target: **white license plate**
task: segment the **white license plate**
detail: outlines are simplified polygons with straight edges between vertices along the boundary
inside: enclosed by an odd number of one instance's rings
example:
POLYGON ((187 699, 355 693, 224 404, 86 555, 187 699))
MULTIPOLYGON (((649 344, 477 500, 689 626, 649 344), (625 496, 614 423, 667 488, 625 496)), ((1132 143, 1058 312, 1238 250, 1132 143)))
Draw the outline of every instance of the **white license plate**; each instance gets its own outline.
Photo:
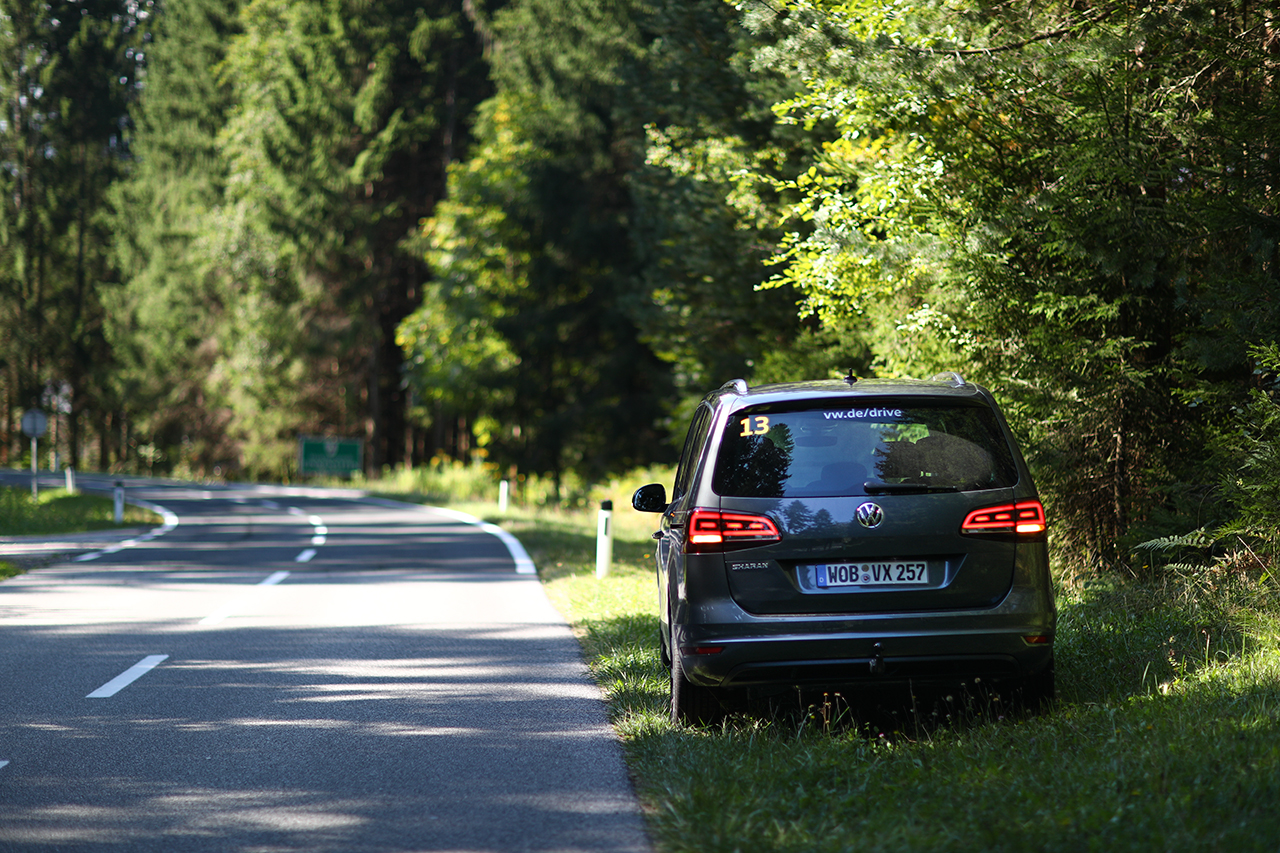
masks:
POLYGON ((876 562, 829 564, 814 566, 814 582, 818 588, 877 586, 917 586, 929 584, 927 563, 920 561, 884 561, 876 562))

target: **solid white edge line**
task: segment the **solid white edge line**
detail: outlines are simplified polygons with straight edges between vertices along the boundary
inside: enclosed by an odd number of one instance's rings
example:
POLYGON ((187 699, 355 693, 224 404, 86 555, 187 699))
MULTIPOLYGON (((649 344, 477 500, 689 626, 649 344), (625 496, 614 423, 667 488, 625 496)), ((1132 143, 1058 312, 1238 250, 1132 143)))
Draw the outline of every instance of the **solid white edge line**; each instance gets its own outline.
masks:
POLYGON ((122 673, 87 695, 85 698, 109 698, 128 686, 162 662, 167 659, 169 655, 149 655, 122 673))
POLYGON ((130 539, 116 545, 96 551, 76 556, 72 560, 78 562, 82 562, 94 560, 106 554, 113 554, 127 547, 134 547, 144 541, 150 541, 175 529, 180 523, 178 516, 171 511, 164 507, 145 500, 125 498, 127 503, 138 506, 156 513, 162 517, 163 521, 162 526, 137 539, 130 539))
POLYGON ((479 527, 483 531, 495 536, 506 546, 515 564, 516 574, 536 574, 536 568, 524 547, 515 536, 498 526, 462 512, 438 507, 424 507, 467 524, 479 527))

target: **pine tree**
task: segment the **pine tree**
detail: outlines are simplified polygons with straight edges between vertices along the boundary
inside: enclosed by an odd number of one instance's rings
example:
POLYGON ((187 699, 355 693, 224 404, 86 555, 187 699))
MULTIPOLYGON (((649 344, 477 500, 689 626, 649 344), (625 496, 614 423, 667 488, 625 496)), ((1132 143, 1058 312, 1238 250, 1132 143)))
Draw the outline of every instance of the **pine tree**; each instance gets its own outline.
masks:
POLYGON ((150 5, 103 0, 87 2, 32 3, 15 1, 4 4, 5 29, 0 34, 0 92, 6 108, 0 136, 4 198, 0 203, 0 311, 7 331, 2 346, 6 372, 6 423, 11 424, 15 409, 67 402, 71 460, 77 464, 82 442, 81 422, 86 416, 103 425, 118 405, 110 371, 110 350, 104 334, 102 296, 118 278, 112 262, 109 191, 121 172, 125 154, 122 133, 137 80, 133 50, 150 5))
POLYGON ((718 2, 607 3, 596 0, 524 0, 504 8, 495 18, 494 78, 499 91, 481 110, 473 157, 451 173, 450 195, 424 230, 423 247, 437 280, 431 302, 402 325, 401 338, 413 358, 417 388, 434 404, 436 421, 460 415, 473 423, 483 450, 499 463, 557 477, 570 470, 588 479, 669 456, 668 420, 685 397, 750 371, 753 363, 790 349, 799 323, 788 293, 756 293, 772 225, 760 187, 744 191, 732 181, 759 145, 778 161, 786 161, 769 104, 750 90, 760 83, 737 58, 741 37, 730 8, 718 2), (487 378, 487 393, 460 394, 450 375, 478 372, 487 378), (471 345, 459 348, 443 344, 463 338, 471 345))
POLYGON ((196 473, 232 465, 237 451, 227 441, 228 407, 211 386, 227 316, 222 268, 204 249, 212 220, 222 201, 227 174, 216 144, 232 102, 230 85, 217 70, 238 30, 239 0, 187 0, 166 5, 149 30, 149 41, 138 49, 145 67, 145 94, 134 111, 131 174, 117 189, 117 256, 129 278, 111 302, 111 338, 136 424, 168 464, 196 473))
POLYGON ((227 276, 232 288, 227 300, 252 308, 239 316, 239 350, 224 354, 224 391, 238 408, 234 428, 247 446, 260 446, 279 463, 282 449, 298 430, 361 431, 369 441, 368 462, 374 469, 407 458, 403 354, 395 342, 395 328, 417 303, 424 273, 419 260, 402 249, 402 240, 443 194, 444 169, 466 141, 461 118, 487 90, 482 42, 466 12, 473 4, 443 1, 434 3, 255 0, 244 11, 245 33, 234 41, 225 64, 235 103, 218 143, 229 172, 225 200, 217 218, 220 237, 214 248, 238 267, 227 276), (250 341, 274 350, 265 354, 245 350, 250 341), (275 379, 257 386, 260 369, 275 379))

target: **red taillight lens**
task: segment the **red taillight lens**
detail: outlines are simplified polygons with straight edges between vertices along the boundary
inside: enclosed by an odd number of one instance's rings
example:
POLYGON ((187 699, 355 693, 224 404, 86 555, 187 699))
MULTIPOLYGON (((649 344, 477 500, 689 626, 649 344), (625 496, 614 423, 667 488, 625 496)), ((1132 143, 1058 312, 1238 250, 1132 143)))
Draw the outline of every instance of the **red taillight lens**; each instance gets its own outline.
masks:
POLYGON ((972 511, 966 516, 961 529, 961 533, 1014 533, 1026 535, 1035 535, 1045 532, 1047 525, 1044 510, 1040 501, 1032 500, 986 508, 972 511))
POLYGON ((781 536, 774 522, 766 516, 761 515, 703 509, 695 509, 689 515, 685 550, 690 553, 711 552, 764 545, 780 541, 781 536))

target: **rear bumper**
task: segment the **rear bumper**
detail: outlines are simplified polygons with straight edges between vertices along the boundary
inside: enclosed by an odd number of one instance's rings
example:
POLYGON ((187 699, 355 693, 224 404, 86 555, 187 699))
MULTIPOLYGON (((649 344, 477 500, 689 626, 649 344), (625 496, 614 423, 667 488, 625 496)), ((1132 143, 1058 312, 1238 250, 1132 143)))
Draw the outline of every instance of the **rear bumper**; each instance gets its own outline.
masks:
MULTIPOLYGON (((817 686, 867 682, 950 682, 979 679, 995 682, 1020 680, 1035 674, 1052 662, 1052 643, 1023 648, 1006 654, 991 651, 991 645, 980 645, 970 652, 939 654, 935 646, 930 654, 879 653, 857 656, 831 655, 815 658, 804 654, 808 650, 774 642, 748 641, 727 646, 718 654, 680 654, 689 680, 705 685, 729 688, 774 685, 817 686)), ((879 644, 890 649, 905 647, 899 638, 887 638, 879 644)), ((828 652, 833 648, 829 641, 824 646, 828 652)))
POLYGON ((950 681, 977 678, 1016 680, 1036 674, 1053 661, 1054 611, 1019 606, 1014 595, 1000 606, 989 610, 922 614, 877 614, 868 617, 837 619, 825 617, 740 618, 732 621, 677 624, 673 633, 686 676, 694 683, 715 687, 742 687, 764 685, 817 685, 867 681, 950 681), (1048 642, 1030 643, 1024 637, 1048 637, 1048 642))

